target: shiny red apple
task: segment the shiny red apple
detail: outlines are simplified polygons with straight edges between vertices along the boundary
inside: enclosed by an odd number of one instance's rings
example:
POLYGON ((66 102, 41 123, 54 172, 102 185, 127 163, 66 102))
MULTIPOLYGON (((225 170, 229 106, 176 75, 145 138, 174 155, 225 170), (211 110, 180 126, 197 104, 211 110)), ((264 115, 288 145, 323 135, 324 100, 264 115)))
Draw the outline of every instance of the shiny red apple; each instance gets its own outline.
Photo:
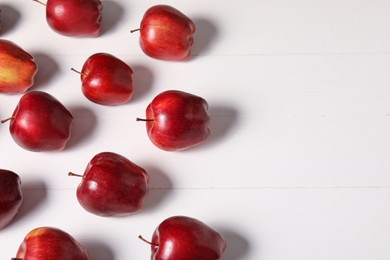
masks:
POLYGON ((89 260, 88 252, 78 241, 65 231, 52 227, 40 227, 32 230, 25 236, 17 252, 16 257, 12 258, 12 260, 42 260, 46 259, 66 260, 89 260))
MULTIPOLYGON (((151 244, 151 259, 154 260, 216 260, 222 259, 222 255, 226 247, 226 241, 220 233, 206 224, 197 219, 185 216, 173 216, 162 221, 155 230, 152 237, 152 241, 147 243, 151 244)), ((147 241, 140 236, 141 240, 147 241)))
POLYGON ((149 8, 145 13, 141 21, 140 28, 130 32, 140 31, 140 46, 144 53, 149 56, 157 59, 164 60, 180 61, 187 60, 190 56, 190 49, 193 44, 194 40, 193 36, 196 28, 194 22, 184 14, 172 6, 166 5, 156 5, 149 8))
POLYGON ((78 175, 73 173, 69 173, 70 176, 78 176, 83 178, 77 189, 77 198, 81 206, 87 211, 96 215, 106 217, 112 216, 117 217, 130 215, 139 211, 143 206, 145 197, 148 190, 148 184, 149 178, 146 171, 125 157, 119 154, 111 152, 103 152, 94 156, 88 164, 83 175, 78 175))
POLYGON ((0 39, 0 93, 9 94, 17 94, 25 92, 34 85, 34 78, 38 70, 38 68, 33 56, 24 50, 19 46, 13 42, 8 40, 0 39))
POLYGON ((82 92, 89 100, 98 104, 111 106, 114 105, 118 105, 126 103, 132 98, 134 90, 133 81, 133 72, 129 65, 113 55, 106 53, 96 53, 89 57, 84 64, 81 72, 80 72, 82 84, 82 92))
POLYGON ((146 119, 137 118, 137 121, 145 121, 148 135, 153 144, 163 150, 170 151, 178 151, 188 149, 205 141, 211 132, 208 127, 210 120, 208 112, 208 104, 205 99, 196 95, 177 90, 169 90, 158 94, 146 108, 146 119))
MULTIPOLYGON (((100 35, 102 30, 101 19, 102 21, 103 5, 100 0, 47 0, 46 7, 46 19, 49 26, 56 32, 62 35, 76 37, 94 37, 100 35)), ((38 2, 40 0, 33 0, 38 2)))
POLYGON ((64 149, 71 136, 71 132, 74 121, 72 114, 67 109, 60 101, 48 93, 41 91, 29 91, 21 97, 11 117, 0 122, 4 123, 9 121, 10 125, 9 129, 12 137, 16 143, 24 149, 37 152, 46 151, 59 151, 64 149))
POLYGON ((21 188, 21 180, 19 176, 15 173, 8 170, 0 169, 0 230, 9 224, 10 224, 18 213, 23 201, 23 196, 21 188))

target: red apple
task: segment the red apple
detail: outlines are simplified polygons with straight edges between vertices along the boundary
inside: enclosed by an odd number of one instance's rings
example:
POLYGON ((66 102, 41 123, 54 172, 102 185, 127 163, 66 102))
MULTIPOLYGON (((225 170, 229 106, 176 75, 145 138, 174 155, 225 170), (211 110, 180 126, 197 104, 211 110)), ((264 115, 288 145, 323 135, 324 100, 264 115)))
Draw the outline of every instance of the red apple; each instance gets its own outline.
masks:
POLYGON ((190 55, 190 49, 194 42, 193 35, 195 32, 195 25, 191 19, 178 10, 171 6, 165 5, 155 5, 148 9, 143 16, 139 29, 130 31, 132 32, 140 30, 140 46, 144 53, 149 56, 157 59, 164 60, 182 61, 188 59, 190 55))
POLYGON ((209 136, 210 132, 208 127, 210 120, 208 113, 208 104, 203 98, 186 92, 175 90, 169 90, 158 94, 146 108, 146 119, 137 118, 137 121, 146 121, 147 132, 150 139, 156 146, 163 150, 170 151, 176 151, 188 149, 203 142, 209 136))
POLYGON ((18 212, 23 201, 23 195, 21 189, 21 182, 20 178, 17 174, 13 172, 8 170, 0 169, 0 229, 8 225, 14 219, 18 212))
POLYGON ((3 123, 10 120, 10 132, 13 139, 18 145, 27 150, 39 152, 42 151, 59 151, 64 149, 71 135, 71 131, 74 121, 73 117, 69 111, 54 97, 46 92, 38 91, 30 91, 23 95, 13 113, 12 117, 1 121, 3 123))
POLYGON ((38 70, 37 64, 36 64, 32 55, 31 55, 13 42, 8 40, 0 39, 0 93, 9 94, 17 94, 22 93, 26 91, 33 86, 34 82, 34 78, 38 70))
MULTIPOLYGON (((217 260, 222 258, 222 255, 226 247, 226 242, 220 233, 204 223, 194 218, 183 216, 173 216, 163 221, 156 229, 153 234, 151 242, 147 242, 151 245, 151 260, 196 260, 200 259, 205 260, 217 260)), ((140 236, 141 240, 147 241, 140 236)))
POLYGON ((51 227, 40 227, 32 230, 26 235, 17 252, 16 257, 12 260, 41 260, 45 259, 70 260, 89 260, 88 254, 85 248, 68 233, 57 228, 51 227))
POLYGON ((101 19, 102 21, 103 5, 100 0, 47 0, 46 7, 46 19, 48 24, 53 30, 62 35, 77 37, 94 37, 100 35, 102 30, 101 19))
POLYGON ((89 57, 84 64, 81 72, 82 90, 83 94, 91 101, 102 105, 118 105, 126 103, 133 97, 133 72, 129 65, 111 54, 103 53, 96 53, 89 57))
POLYGON ((139 211, 143 206, 144 201, 148 188, 148 182, 149 178, 147 172, 142 168, 138 166, 123 156, 116 153, 108 152, 103 152, 94 156, 89 162, 83 175, 78 175, 73 173, 69 173, 70 176, 78 176, 83 178, 77 189, 77 198, 82 207, 87 211, 96 215, 106 217, 115 216, 115 217, 131 215, 139 211))

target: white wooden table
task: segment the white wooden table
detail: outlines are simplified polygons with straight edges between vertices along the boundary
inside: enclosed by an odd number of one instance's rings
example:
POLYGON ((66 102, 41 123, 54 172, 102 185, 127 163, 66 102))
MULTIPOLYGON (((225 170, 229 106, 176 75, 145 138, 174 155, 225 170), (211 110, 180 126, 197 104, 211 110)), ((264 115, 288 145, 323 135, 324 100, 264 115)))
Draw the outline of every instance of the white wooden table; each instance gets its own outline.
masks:
MULTIPOLYGON (((34 89, 46 91, 57 97, 75 116, 74 134, 66 150, 56 153, 36 153, 25 151, 14 143, 5 124, 0 127, 0 168, 14 171, 22 177, 25 200, 17 219, 0 233, 0 258, 11 259, 26 233, 37 226, 54 226, 69 232, 87 248, 93 260, 150 259, 150 248, 136 237, 140 234, 149 239, 157 225, 167 217, 180 214, 195 217, 220 230, 228 244, 223 260, 330 260, 390 260, 390 7, 389 0, 338 0, 190 1, 168 0, 163 2, 176 7, 194 20, 198 28, 192 59, 185 63, 163 62, 146 57, 138 46, 138 34, 130 34, 130 30, 138 26, 145 10, 160 1, 104 0, 104 32, 99 38, 77 39, 58 35, 48 27, 43 6, 29 0, 1 0, 5 30, 0 38, 12 40, 34 55, 40 69, 34 89), (144 209, 138 214, 120 219, 98 217, 83 211, 74 194, 80 179, 67 177, 68 171, 83 172, 89 160, 103 150, 120 153, 146 169, 151 176, 151 187, 144 209), (155 95, 166 89, 180 89, 202 96, 209 102, 212 134, 205 144, 185 152, 165 152, 152 145, 147 136, 144 123, 134 121, 136 117, 143 116, 146 107, 155 95), (104 107, 88 101, 81 93, 79 77, 70 68, 81 68, 86 58, 96 52, 108 52, 126 61, 134 70, 136 87, 134 99, 128 104, 116 107, 104 107)), ((5 118, 12 113, 20 96, 0 95, 0 117, 5 118)))

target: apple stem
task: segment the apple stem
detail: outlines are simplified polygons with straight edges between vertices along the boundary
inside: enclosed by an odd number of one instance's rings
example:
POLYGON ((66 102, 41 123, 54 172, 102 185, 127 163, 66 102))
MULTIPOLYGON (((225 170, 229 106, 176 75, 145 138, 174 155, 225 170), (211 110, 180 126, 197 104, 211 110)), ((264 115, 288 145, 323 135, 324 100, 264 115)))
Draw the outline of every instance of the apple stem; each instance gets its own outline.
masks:
POLYGON ((24 260, 21 258, 11 258, 11 260, 24 260))
POLYGON ((130 31, 130 33, 134 33, 135 32, 140 31, 140 28, 136 29, 134 29, 130 31))
POLYGON ((140 235, 139 234, 138 238, 148 244, 154 246, 158 247, 159 245, 160 244, 153 243, 147 240, 140 235))
POLYGON ((142 121, 146 122, 150 121, 154 121, 154 119, 146 119, 140 118, 136 118, 136 121, 142 121))
POLYGON ((74 172, 70 172, 69 171, 68 176, 85 177, 83 175, 72 173, 74 172))
POLYGON ((33 0, 33 1, 45 6, 46 6, 46 4, 38 0, 33 0))
POLYGON ((16 117, 10 117, 8 118, 7 118, 3 120, 0 121, 1 123, 5 123, 9 121, 14 119, 16 117))
POLYGON ((70 69, 75 72, 84 76, 86 76, 86 74, 79 71, 73 68, 70 69))

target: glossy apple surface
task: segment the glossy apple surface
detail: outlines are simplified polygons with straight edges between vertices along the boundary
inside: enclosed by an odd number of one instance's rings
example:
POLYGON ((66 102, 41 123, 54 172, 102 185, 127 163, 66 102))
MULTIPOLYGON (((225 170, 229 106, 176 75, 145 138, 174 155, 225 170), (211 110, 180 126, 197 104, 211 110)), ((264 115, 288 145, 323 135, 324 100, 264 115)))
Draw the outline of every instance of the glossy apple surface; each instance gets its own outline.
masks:
POLYGON ((15 217, 18 213, 23 201, 23 196, 21 188, 21 180, 19 176, 15 173, 8 170, 0 169, 0 229, 8 225, 15 217))
POLYGON ((118 105, 126 103, 132 98, 134 90, 133 81, 133 72, 129 65, 113 55, 106 53, 96 53, 89 57, 84 64, 81 72, 82 90, 83 94, 91 101, 102 105, 118 105))
MULTIPOLYGON (((147 172, 142 168, 135 164, 125 157, 119 154, 110 152, 103 152, 96 155, 90 160, 82 177, 82 180, 77 189, 77 198, 80 204, 84 209, 93 214, 105 217, 109 217, 113 216, 117 217, 130 215, 139 211, 143 206, 145 197, 148 190, 148 184, 149 178, 147 172)), ((75 175, 72 172, 68 175, 75 175)))
POLYGON ((195 25, 192 20, 174 7, 167 5, 156 5, 149 8, 144 15, 140 25, 140 38, 139 42, 141 48, 145 54, 153 58, 164 60, 180 61, 187 60, 190 56, 190 49, 193 44, 194 40, 193 36, 195 32, 195 25))
POLYGON ((16 143, 24 149, 37 152, 46 151, 59 151, 64 149, 71 136, 71 131, 73 126, 74 120, 71 114, 63 104, 53 96, 43 91, 31 91, 24 94, 19 101, 13 113, 12 117, 1 122, 11 121, 9 129, 12 137, 16 143))
POLYGON ((178 151, 188 149, 205 141, 211 132, 208 127, 210 120, 208 113, 208 105, 205 99, 193 94, 177 90, 169 90, 158 94, 146 108, 146 126, 148 135, 151 141, 158 147, 163 150, 170 151, 178 151))
POLYGON ((161 222, 154 232, 151 243, 151 260, 196 260, 200 259, 205 260, 215 260, 222 259, 222 255, 226 247, 226 242, 220 233, 204 223, 197 219, 185 216, 173 216, 161 222))
POLYGON ((50 27, 59 34, 67 36, 80 37, 94 37, 100 35, 102 30, 101 22, 103 13, 103 3, 99 0, 48 0, 46 4, 46 19, 50 27))
POLYGON ((78 241, 65 231, 52 227, 40 227, 32 230, 25 236, 17 252, 16 257, 12 260, 42 260, 46 259, 69 260, 90 260, 86 250, 78 241))
POLYGON ((38 70, 37 65, 32 55, 27 52, 13 42, 8 40, 0 39, 0 93, 9 94, 17 94, 25 92, 34 85, 34 78, 38 70))

